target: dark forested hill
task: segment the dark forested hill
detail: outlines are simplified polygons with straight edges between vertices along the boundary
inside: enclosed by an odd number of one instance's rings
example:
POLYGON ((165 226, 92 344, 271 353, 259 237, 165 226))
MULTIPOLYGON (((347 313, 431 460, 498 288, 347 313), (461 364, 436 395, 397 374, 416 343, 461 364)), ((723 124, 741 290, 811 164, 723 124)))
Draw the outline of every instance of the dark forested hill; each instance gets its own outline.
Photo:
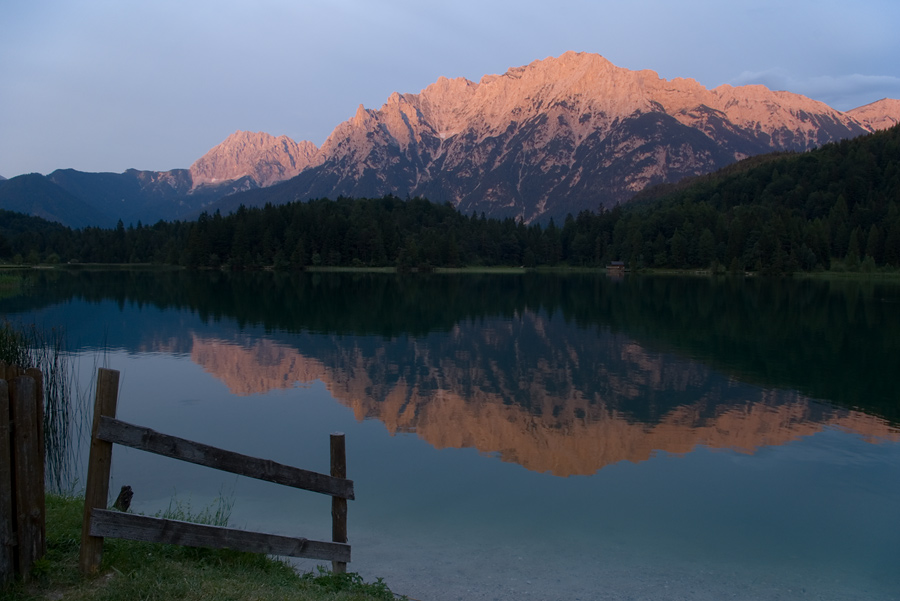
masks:
POLYGON ((631 206, 619 228, 632 243, 624 254, 635 264, 681 267, 704 266, 715 260, 738 269, 786 270, 828 267, 834 258, 851 269, 867 259, 876 265, 900 265, 900 126, 881 132, 828 145, 807 153, 756 157, 712 174, 674 186, 648 191, 631 206))

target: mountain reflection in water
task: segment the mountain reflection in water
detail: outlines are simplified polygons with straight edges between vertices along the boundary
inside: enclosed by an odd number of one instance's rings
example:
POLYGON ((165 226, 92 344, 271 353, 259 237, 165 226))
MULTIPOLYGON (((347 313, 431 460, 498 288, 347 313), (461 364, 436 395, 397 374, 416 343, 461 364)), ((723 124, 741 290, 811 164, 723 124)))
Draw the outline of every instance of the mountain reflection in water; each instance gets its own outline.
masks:
POLYGON ((761 446, 782 444, 832 425, 874 440, 897 440, 900 411, 892 375, 900 348, 900 286, 887 282, 638 277, 612 281, 600 275, 450 275, 403 277, 381 274, 251 274, 76 271, 28 274, 24 295, 0 301, 3 313, 39 314, 51 326, 62 324, 78 348, 121 348, 133 352, 186 353, 238 395, 256 394, 319 380, 360 419, 380 419, 390 432, 413 432, 436 447, 470 447, 536 471, 560 475, 589 474, 621 460, 643 461, 657 452, 685 453, 698 446, 751 452, 761 446))
POLYGON ((301 334, 295 346, 314 351, 304 354, 292 346, 264 338, 234 342, 193 335, 191 359, 226 384, 233 394, 247 396, 321 380, 335 399, 352 409, 357 419, 378 419, 392 433, 413 433, 437 448, 473 448, 538 472, 548 472, 558 476, 588 475, 619 461, 643 462, 658 452, 684 454, 699 446, 750 453, 762 446, 782 444, 835 426, 856 433, 871 441, 900 440, 900 433, 878 417, 818 402, 792 391, 768 390, 735 381, 695 362, 648 350, 624 335, 585 331, 528 311, 510 319, 460 322, 448 334, 381 339, 301 334))

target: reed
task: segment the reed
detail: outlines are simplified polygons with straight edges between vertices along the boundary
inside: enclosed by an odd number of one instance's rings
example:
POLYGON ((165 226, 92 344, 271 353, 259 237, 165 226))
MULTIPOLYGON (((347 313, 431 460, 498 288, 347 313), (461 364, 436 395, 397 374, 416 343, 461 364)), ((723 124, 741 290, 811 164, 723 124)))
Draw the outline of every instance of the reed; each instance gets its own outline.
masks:
POLYGON ((44 404, 44 434, 46 454, 46 482, 49 490, 60 491, 71 486, 71 478, 75 472, 77 458, 74 450, 84 427, 78 419, 80 403, 75 392, 74 375, 65 346, 65 338, 61 328, 52 328, 48 331, 40 329, 34 324, 22 325, 3 320, 0 324, 0 359, 10 365, 18 365, 24 369, 38 368, 43 376, 44 404))

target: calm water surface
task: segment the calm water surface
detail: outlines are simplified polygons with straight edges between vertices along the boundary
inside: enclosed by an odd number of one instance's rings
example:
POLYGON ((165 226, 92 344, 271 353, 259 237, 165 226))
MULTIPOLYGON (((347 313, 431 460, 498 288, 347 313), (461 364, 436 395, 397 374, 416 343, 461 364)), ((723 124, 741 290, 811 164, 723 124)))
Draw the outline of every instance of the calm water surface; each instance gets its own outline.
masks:
MULTIPOLYGON (((369 579, 382 575, 396 592, 423 599, 900 599, 900 399, 893 382, 900 363, 900 287, 885 284, 833 282, 518 275, 403 277, 380 275, 243 275, 127 272, 33 275, 24 296, 0 301, 0 309, 10 319, 64 327, 86 399, 97 365, 121 371, 119 418, 160 431, 318 471, 328 471, 328 433, 347 433, 349 477, 355 480, 357 499, 349 504, 352 568, 369 579)), ((175 499, 200 510, 222 494, 234 500, 233 526, 330 539, 330 499, 116 447, 111 490, 128 483, 135 491, 133 510, 154 514, 175 499)), ((66 476, 75 487, 83 480, 84 438, 66 476)))

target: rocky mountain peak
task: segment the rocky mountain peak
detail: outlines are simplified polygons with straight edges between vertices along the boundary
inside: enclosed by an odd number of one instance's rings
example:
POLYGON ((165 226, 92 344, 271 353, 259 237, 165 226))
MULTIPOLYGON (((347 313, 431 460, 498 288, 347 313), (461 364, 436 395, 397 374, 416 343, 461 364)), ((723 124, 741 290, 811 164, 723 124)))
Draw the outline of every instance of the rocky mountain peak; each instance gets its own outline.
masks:
POLYGON ((886 98, 848 111, 846 113, 868 127, 872 131, 880 130, 889 128, 900 123, 900 100, 886 98))
POLYGON ((297 142, 286 136, 276 137, 263 132, 251 132, 238 130, 208 152, 189 168, 194 188, 204 185, 217 184, 248 176, 252 178, 258 186, 264 187, 295 176, 308 166, 318 149, 313 143, 307 141, 297 142))
POLYGON ((439 202, 449 201, 465 212, 483 211, 491 215, 531 220, 625 201, 646 186, 705 173, 752 154, 786 150, 803 151, 831 141, 863 134, 886 122, 885 105, 875 106, 865 120, 794 93, 773 91, 763 86, 722 86, 709 90, 691 78, 664 79, 651 70, 625 70, 598 54, 568 52, 473 81, 442 77, 418 93, 393 93, 379 110, 360 107, 354 117, 337 126, 314 158, 310 170, 298 179, 294 197, 375 196, 384 194, 423 195, 439 202))

